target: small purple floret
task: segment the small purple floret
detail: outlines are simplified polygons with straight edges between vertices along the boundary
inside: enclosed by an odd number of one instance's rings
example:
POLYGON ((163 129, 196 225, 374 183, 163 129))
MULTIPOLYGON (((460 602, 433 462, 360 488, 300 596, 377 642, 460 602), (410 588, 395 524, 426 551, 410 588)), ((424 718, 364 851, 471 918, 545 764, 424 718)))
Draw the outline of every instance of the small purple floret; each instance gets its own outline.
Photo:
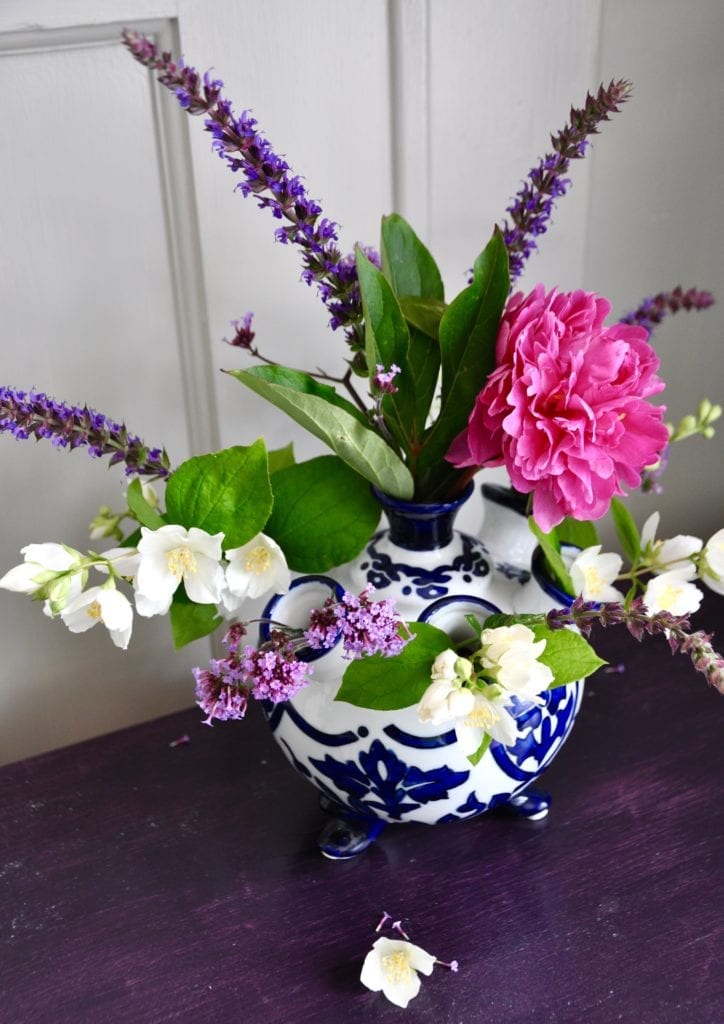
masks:
POLYGON ((358 596, 346 591, 338 603, 329 598, 323 608, 314 610, 310 617, 310 625, 304 635, 309 647, 318 650, 331 648, 341 635, 344 651, 355 658, 379 653, 385 656, 393 656, 399 654, 411 637, 402 635, 400 629, 405 627, 397 612, 393 600, 373 601, 369 598, 374 589, 369 583, 358 596))
POLYGON ((269 700, 276 703, 288 700, 301 690, 309 681, 308 676, 312 671, 310 667, 297 659, 287 645, 279 643, 275 649, 257 650, 250 646, 246 647, 241 663, 247 682, 251 685, 253 696, 260 700, 269 700))
POLYGON ((680 285, 669 292, 663 292, 646 299, 634 310, 621 318, 620 323, 641 325, 652 335, 655 326, 661 322, 666 315, 676 313, 682 310, 689 311, 706 309, 715 303, 712 292, 690 288, 684 291, 680 285))

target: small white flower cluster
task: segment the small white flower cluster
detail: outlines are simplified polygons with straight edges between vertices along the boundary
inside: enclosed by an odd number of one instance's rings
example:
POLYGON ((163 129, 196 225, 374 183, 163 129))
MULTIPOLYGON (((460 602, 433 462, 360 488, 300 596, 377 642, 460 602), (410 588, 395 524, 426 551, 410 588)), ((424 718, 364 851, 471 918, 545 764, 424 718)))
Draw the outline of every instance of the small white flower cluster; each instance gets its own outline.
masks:
POLYGON ((223 550, 223 533, 212 535, 201 529, 168 524, 154 530, 142 527, 138 548, 118 548, 85 556, 70 547, 54 543, 31 544, 23 548, 24 562, 10 570, 0 580, 0 587, 44 601, 44 612, 54 618, 57 614, 72 632, 84 632, 100 621, 106 626, 115 645, 125 650, 131 637, 133 613, 132 603, 116 585, 123 580, 132 582, 136 611, 144 617, 167 614, 181 582, 191 602, 215 605, 219 614, 225 617, 234 617, 245 600, 284 590, 290 585, 290 574, 283 552, 272 539, 260 533, 244 546, 223 550), (85 589, 90 568, 109 576, 105 583, 85 589))
POLYGON ((643 601, 649 615, 665 611, 675 615, 687 615, 697 611, 703 598, 702 592, 693 581, 700 580, 717 593, 724 594, 724 529, 720 529, 704 544, 700 538, 688 535, 680 535, 664 540, 655 539, 659 524, 659 513, 655 512, 645 522, 640 535, 640 554, 627 574, 622 572, 623 559, 616 553, 602 553, 600 544, 586 548, 574 560, 569 571, 575 592, 586 601, 602 603, 623 601, 624 594, 613 584, 623 582, 643 587, 643 601), (643 575, 650 576, 644 585, 638 581, 643 575))
POLYGON ((541 694, 553 683, 553 674, 550 668, 539 660, 546 646, 546 640, 536 640, 534 632, 522 623, 481 630, 480 648, 469 658, 459 656, 453 649, 444 650, 434 661, 431 673, 432 682, 423 695, 418 708, 419 721, 439 726, 452 722, 461 748, 467 756, 475 755, 487 736, 507 746, 516 742, 517 726, 511 703, 513 696, 525 702, 540 702, 541 694))

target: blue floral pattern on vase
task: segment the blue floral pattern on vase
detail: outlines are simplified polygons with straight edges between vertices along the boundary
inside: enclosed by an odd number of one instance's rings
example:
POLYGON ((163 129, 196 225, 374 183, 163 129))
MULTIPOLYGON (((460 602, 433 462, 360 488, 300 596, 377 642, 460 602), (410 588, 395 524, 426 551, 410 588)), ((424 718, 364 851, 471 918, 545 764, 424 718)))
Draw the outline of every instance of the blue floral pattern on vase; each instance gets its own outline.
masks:
POLYGON ((416 810, 426 803, 447 798, 451 790, 461 786, 469 777, 469 771, 453 771, 445 765, 426 771, 407 764, 378 740, 374 740, 367 751, 359 752, 358 763, 351 760, 340 762, 328 754, 322 761, 311 757, 311 764, 322 774, 331 780, 336 788, 346 794, 349 806, 362 813, 373 814, 380 811, 393 820, 400 820, 405 814, 416 810))
POLYGON ((378 589, 385 589, 394 583, 406 585, 406 593, 414 592, 417 597, 425 601, 447 596, 453 584, 470 584, 475 580, 481 580, 489 574, 490 566, 484 546, 477 540, 465 534, 460 534, 461 551, 446 564, 425 567, 394 559, 379 548, 379 541, 386 536, 384 531, 375 535, 367 548, 359 569, 366 574, 366 581, 378 589))

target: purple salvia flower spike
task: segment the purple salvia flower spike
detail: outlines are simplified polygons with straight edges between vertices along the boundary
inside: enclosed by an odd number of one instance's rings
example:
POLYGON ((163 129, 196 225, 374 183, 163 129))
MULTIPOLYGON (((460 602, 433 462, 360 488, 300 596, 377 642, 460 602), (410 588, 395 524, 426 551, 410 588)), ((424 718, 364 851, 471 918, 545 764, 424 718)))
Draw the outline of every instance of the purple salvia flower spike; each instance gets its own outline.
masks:
POLYGON ((570 123, 550 138, 554 152, 547 154, 530 172, 527 179, 506 211, 510 216, 510 220, 504 220, 500 228, 509 254, 511 284, 519 277, 529 256, 538 247, 535 238, 546 232, 556 198, 566 194, 571 182, 565 176, 571 160, 582 158, 588 146, 587 136, 598 133, 598 125, 609 118, 631 94, 631 82, 621 80, 610 84, 606 89, 602 84, 596 96, 587 95, 584 107, 580 109, 572 108, 570 112, 570 123))
POLYGON ((126 475, 144 475, 166 479, 170 473, 169 459, 164 449, 148 448, 141 439, 128 432, 124 424, 120 424, 87 407, 71 406, 56 400, 41 392, 21 390, 0 386, 0 431, 10 432, 18 439, 48 439, 55 447, 71 449, 86 447, 90 456, 96 458, 110 456, 110 465, 124 463, 126 475))
POLYGON ((665 316, 683 310, 688 311, 706 309, 715 303, 713 295, 708 291, 689 288, 685 292, 681 286, 677 286, 670 292, 663 292, 646 299, 634 310, 623 316, 618 322, 643 326, 652 335, 655 326, 662 322, 665 316))
POLYGON ((160 52, 153 42, 139 33, 125 30, 122 36, 124 44, 137 61, 157 73, 159 82, 175 94, 181 106, 191 115, 205 115, 205 128, 213 136, 213 148, 233 173, 240 173, 244 179, 236 186, 243 196, 255 195, 260 208, 269 209, 275 218, 287 222, 274 231, 278 241, 295 245, 302 250, 303 271, 302 278, 307 284, 318 283, 320 296, 330 312, 332 328, 345 327, 348 342, 354 352, 364 351, 364 338, 360 326, 362 311, 353 259, 343 257, 337 246, 338 224, 322 216, 322 207, 309 197, 300 177, 291 173, 288 163, 274 151, 270 143, 257 129, 257 123, 247 110, 236 118, 231 103, 221 95, 223 83, 207 74, 202 77, 182 61, 174 62, 170 53, 160 52))

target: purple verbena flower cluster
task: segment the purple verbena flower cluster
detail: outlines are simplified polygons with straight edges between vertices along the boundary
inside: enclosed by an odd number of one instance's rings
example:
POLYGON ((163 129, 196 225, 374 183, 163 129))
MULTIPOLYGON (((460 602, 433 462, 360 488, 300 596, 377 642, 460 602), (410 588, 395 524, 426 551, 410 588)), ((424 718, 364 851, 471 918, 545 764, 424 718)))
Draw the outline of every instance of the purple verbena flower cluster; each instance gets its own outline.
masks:
POLYGON ((609 83, 608 89, 601 86, 595 98, 588 93, 583 109, 571 108, 570 123, 550 139, 554 153, 546 154, 530 172, 527 179, 506 211, 511 217, 500 226, 509 255, 511 284, 520 276, 526 260, 537 247, 534 238, 546 232, 556 199, 565 194, 570 186, 570 180, 564 177, 572 160, 584 157, 588 145, 587 136, 597 133, 599 124, 609 118, 630 95, 632 86, 627 80, 609 83))
POLYGON ((346 653, 355 658, 379 653, 388 657, 398 655, 412 637, 408 630, 406 636, 400 631, 407 628, 400 618, 392 600, 372 601, 370 595, 374 589, 369 583, 358 596, 346 591, 339 602, 329 598, 322 609, 315 609, 310 615, 310 625, 304 634, 307 645, 315 650, 330 649, 341 636, 343 647, 346 653))
POLYGON ((193 672, 196 683, 196 702, 207 715, 205 724, 212 724, 213 718, 221 721, 244 718, 250 697, 277 702, 288 700, 307 684, 311 669, 295 657, 293 646, 286 635, 278 629, 272 632, 270 641, 258 650, 249 645, 241 649, 247 630, 243 623, 238 622, 231 625, 222 641, 229 655, 221 659, 212 659, 208 669, 195 668, 193 672))
POLYGON ((386 394, 393 394, 397 393, 398 389, 394 384, 394 380, 401 371, 400 367, 393 363, 387 372, 382 364, 376 364, 375 372, 371 379, 371 388, 373 393, 386 394))
POLYGON ((241 662, 248 680, 251 684, 254 697, 260 700, 269 700, 276 703, 288 700, 301 690, 309 681, 308 675, 313 671, 307 664, 297 659, 292 646, 281 631, 273 631, 270 646, 265 645, 259 650, 247 645, 241 662))
POLYGON ((49 439, 55 447, 71 449, 85 446, 91 456, 97 458, 110 455, 110 465, 124 463, 126 475, 146 475, 165 479, 170 473, 169 457, 163 448, 148 448, 141 439, 129 433, 126 427, 85 406, 73 406, 57 401, 43 393, 32 390, 28 392, 0 385, 0 431, 10 432, 18 439, 49 439))
POLYGON ((711 645, 712 636, 701 631, 691 632, 690 621, 686 616, 675 616, 668 612, 648 613, 643 602, 643 597, 638 597, 628 606, 615 602, 599 605, 579 598, 567 609, 557 609, 547 613, 546 620, 550 627, 555 629, 573 625, 588 637, 594 622, 603 626, 624 625, 632 636, 639 641, 646 635, 665 635, 672 653, 688 653, 695 669, 705 675, 709 683, 719 692, 724 694, 724 658, 711 645))
POLYGON ((690 288, 684 291, 680 285, 669 292, 663 292, 646 299, 633 311, 628 313, 620 319, 621 323, 632 324, 642 326, 652 335, 655 325, 659 324, 667 314, 672 314, 682 310, 688 311, 705 309, 713 305, 715 301, 711 292, 694 288, 690 288))
POLYGON ((347 338, 355 352, 364 349, 363 335, 359 328, 362 312, 353 257, 343 257, 337 246, 338 225, 322 215, 321 205, 309 197, 301 177, 293 174, 286 160, 275 152, 271 144, 257 129, 257 120, 247 111, 236 117, 231 103, 221 95, 223 83, 206 73, 203 77, 192 67, 173 61, 170 52, 160 52, 153 42, 139 33, 126 30, 123 34, 123 42, 134 57, 143 65, 157 72, 160 83, 174 92, 181 106, 190 114, 206 116, 205 127, 213 137, 213 148, 234 173, 241 173, 244 179, 237 187, 244 196, 255 195, 261 208, 269 209, 275 218, 286 222, 275 230, 278 242, 294 244, 303 250, 303 278, 308 284, 317 283, 322 300, 332 314, 331 327, 347 327, 347 338))
POLYGON ((205 724, 212 724, 213 718, 221 721, 242 719, 246 712, 248 701, 249 689, 246 685, 238 663, 231 659, 211 659, 209 669, 194 668, 193 673, 196 683, 196 702, 206 715, 205 724))

